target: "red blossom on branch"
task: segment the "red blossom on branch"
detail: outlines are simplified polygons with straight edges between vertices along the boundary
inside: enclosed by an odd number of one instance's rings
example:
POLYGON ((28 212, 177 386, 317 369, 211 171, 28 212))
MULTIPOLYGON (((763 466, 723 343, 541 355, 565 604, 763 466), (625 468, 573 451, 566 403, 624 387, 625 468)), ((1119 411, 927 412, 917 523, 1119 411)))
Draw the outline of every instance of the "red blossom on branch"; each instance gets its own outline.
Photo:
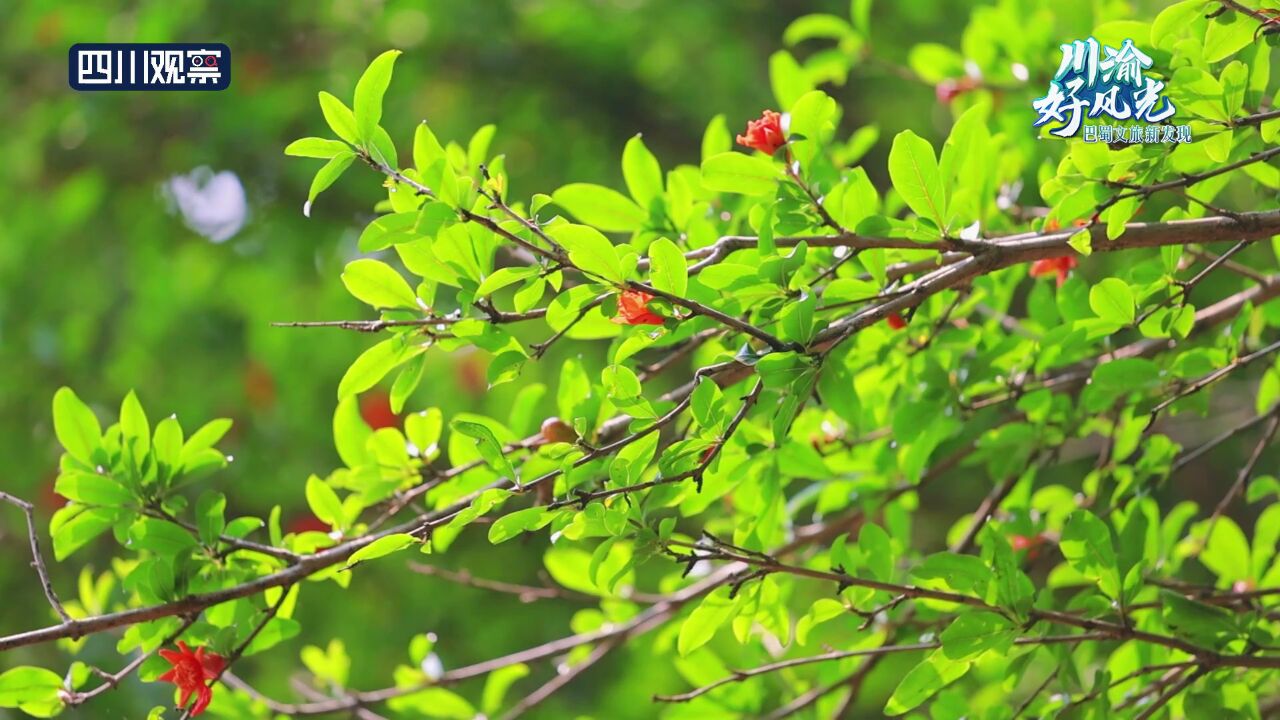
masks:
POLYGON ((648 309, 648 303, 653 299, 652 295, 641 291, 627 290, 619 294, 617 315, 611 320, 615 323, 630 325, 662 325, 665 320, 648 309))
POLYGON ((1065 255, 1059 257, 1044 259, 1033 262, 1030 271, 1030 275, 1035 278, 1053 275, 1057 275, 1057 284, 1060 288, 1070 273, 1079 263, 1074 255, 1065 255))
POLYGON ((748 122, 746 133, 737 135, 735 141, 739 144, 771 155, 787 142, 781 125, 781 114, 771 110, 764 110, 760 119, 748 122))
POLYGON ((967 76, 960 78, 949 78, 941 80, 935 87, 935 95, 938 102, 944 105, 948 105, 958 97, 979 87, 981 83, 975 78, 967 76))
POLYGON ((173 683, 180 690, 179 707, 185 707, 194 693, 196 701, 189 711, 192 717, 200 715, 212 700, 212 691, 207 683, 217 677, 224 670, 226 663, 225 659, 216 653, 206 653, 205 648, 201 647, 193 651, 180 639, 177 643, 179 651, 160 649, 159 654, 172 665, 171 669, 158 677, 160 681, 173 683))

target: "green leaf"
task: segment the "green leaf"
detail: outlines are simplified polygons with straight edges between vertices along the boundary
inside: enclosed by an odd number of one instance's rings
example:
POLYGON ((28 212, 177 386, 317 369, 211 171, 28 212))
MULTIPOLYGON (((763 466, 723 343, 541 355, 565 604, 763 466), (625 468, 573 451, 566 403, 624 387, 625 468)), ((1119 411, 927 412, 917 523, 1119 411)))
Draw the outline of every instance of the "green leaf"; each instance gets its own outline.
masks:
POLYGON ((687 261, 680 249, 670 240, 663 236, 649 246, 649 255, 651 260, 650 275, 653 287, 678 296, 684 296, 687 290, 688 276, 687 261))
POLYGON ((563 224, 548 230, 549 234, 568 251, 570 261, 579 268, 615 284, 622 284, 626 279, 615 247, 604 235, 594 228, 583 225, 563 224))
POLYGON ((692 392, 690 398, 690 408, 697 423, 704 428, 717 426, 724 414, 723 410, 724 402, 722 392, 714 380, 707 378, 702 378, 692 392))
POLYGON ((513 482, 518 484, 518 478, 515 470, 510 461, 504 453, 502 446, 490 428, 483 424, 469 421, 455 419, 450 425, 451 429, 476 440, 476 446, 482 457, 491 469, 513 482))
POLYGON ((443 415, 439 408, 431 408, 424 411, 411 414, 405 420, 405 432, 407 437, 424 455, 430 451, 432 447, 437 445, 443 429, 443 415))
POLYGON ((504 698, 510 686, 530 673, 529 667, 523 663, 516 663, 490 672, 486 679, 482 694, 481 707, 484 714, 489 717, 496 717, 503 703, 504 698))
POLYGON ((351 164, 355 157, 354 153, 347 151, 334 156, 314 176, 303 211, 305 217, 310 217, 311 208, 317 196, 333 184, 346 170, 351 164))
POLYGON ((150 451, 151 432, 149 422, 143 408, 135 393, 131 390, 125 397, 122 403, 120 413, 120 426, 124 439, 129 445, 139 461, 150 451))
POLYGON ((632 197, 641 209, 647 211, 655 199, 661 198, 663 191, 663 177, 661 167, 657 159, 644 143, 640 135, 636 135, 629 140, 624 148, 622 159, 622 169, 625 182, 632 197))
POLYGON ((874 523, 868 523, 863 525, 858 538, 858 545, 868 569, 874 578, 881 581, 888 581, 892 579, 895 560, 890 537, 884 529, 874 523))
POLYGON ((364 422, 355 396, 349 396, 339 402, 334 415, 333 424, 335 447, 340 457, 347 466, 353 468, 365 463, 367 439, 373 434, 371 428, 364 422))
POLYGON ((629 232, 637 229, 647 220, 647 213, 633 201, 615 190, 603 186, 587 183, 573 183, 560 188, 552 194, 553 201, 568 211, 581 222, 594 226, 607 232, 629 232))
POLYGON ((154 433, 152 444, 156 462, 167 468, 175 474, 181 467, 183 444, 183 432, 180 424, 175 417, 170 416, 158 423, 154 433))
POLYGON ((800 298, 795 302, 786 305, 779 314, 779 319, 782 330, 783 339, 803 345, 808 345, 813 338, 817 329, 814 322, 814 317, 817 297, 808 291, 802 291, 800 298))
POLYGON ((1064 525, 1059 545, 1060 550, 1071 566, 1083 575, 1097 582, 1103 592, 1114 599, 1120 598, 1121 580, 1110 530, 1104 522, 1086 510, 1077 510, 1070 515, 1064 525))
POLYGON ((399 337, 394 337, 378 343, 364 351, 349 367, 340 382, 337 392, 339 400, 364 392, 378 383, 394 368, 401 362, 404 356, 403 343, 399 337))
POLYGON ((358 550, 349 559, 346 566, 347 570, 362 562, 383 557, 402 550, 418 542, 417 538, 407 533, 396 533, 379 538, 358 550))
POLYGON ((1070 236, 1068 240, 1068 245, 1082 255, 1087 257, 1092 254, 1092 236, 1091 231, 1087 228, 1081 228, 1070 236))
POLYGON ((735 601, 729 598, 728 588, 721 587, 706 597, 681 625, 677 640, 677 648, 680 655, 685 657, 707 643, 721 626, 730 619, 735 608, 735 601))
POLYGON ((1021 569, 1009 543, 1004 536, 991 525, 983 527, 981 539, 985 557, 994 570, 997 605, 1012 610, 1020 616, 1024 616, 1030 605, 1034 594, 1034 585, 1021 569))
POLYGON ((510 513, 499 518, 491 525, 488 534, 488 539, 491 544, 499 544, 515 537, 527 531, 536 529, 543 526, 553 518, 554 514, 541 507, 535 506, 510 513))
POLYGON ((420 717, 439 718, 447 720, 471 720, 477 716, 475 709, 466 699, 451 691, 441 687, 433 687, 391 699, 388 704, 398 717, 420 717))
POLYGON ((329 159, 345 152, 350 152, 350 147, 345 143, 327 138, 309 137, 293 141, 285 148, 284 153, 289 156, 313 158, 329 159))
POLYGON ((390 50, 381 54, 372 61, 357 83, 354 95, 354 113, 357 135, 363 143, 368 143, 373 140, 375 128, 380 124, 383 98, 389 85, 395 60, 402 52, 398 50, 390 50))
POLYGON ((1089 305, 1099 317, 1106 320, 1128 326, 1134 322, 1136 315, 1133 293, 1126 283, 1116 278, 1106 278, 1091 288, 1089 295, 1089 305))
POLYGON ((1003 653, 1009 648, 1016 636, 1016 627, 1006 618, 991 612, 981 611, 970 611, 959 616, 940 635, 945 655, 952 660, 965 660, 988 650, 996 649, 1003 653))
POLYGON ((1177 635, 1188 639, 1195 643, 1218 649, 1240 633, 1231 613, 1226 609, 1198 602, 1171 591, 1161 589, 1160 598, 1164 623, 1177 635))
POLYGON ((716 115, 708 124, 704 132, 701 144, 700 161, 705 162, 708 158, 721 153, 728 152, 732 146, 732 137, 727 127, 724 115, 716 115))
POLYGON ((307 481, 305 487, 305 496, 309 507, 316 518, 329 525, 339 528, 345 527, 345 517, 341 501, 332 487, 313 474, 307 481))
POLYGON ((328 92, 320 91, 319 98, 321 109, 327 123, 337 136, 351 144, 358 145, 360 141, 356 123, 353 113, 343 102, 328 92))
POLYGON ((130 549, 148 551, 162 556, 175 558, 181 556, 196 545, 196 540, 184 529, 170 522, 153 518, 141 518, 132 524, 128 531, 130 549))
POLYGON ((950 660, 940 648, 934 651, 904 676, 885 706, 884 713, 890 716, 900 715, 918 706, 945 686, 958 679, 968 672, 971 662, 950 660))
POLYGON ((1165 38, 1184 32, 1201 12, 1205 5, 1204 0, 1183 0, 1164 9, 1157 15, 1151 25, 1150 40, 1153 46, 1163 47, 1165 38))
POLYGON ((415 131, 413 150, 414 166, 420 173, 424 172, 438 160, 447 160, 446 152, 434 133, 424 121, 418 125, 415 131))
POLYGON ((1212 525, 1211 532, 1200 555, 1201 562, 1218 576, 1220 587, 1229 585, 1237 581, 1249 580, 1251 576, 1249 545, 1243 532, 1235 521, 1227 517, 1220 517, 1212 525))
POLYGON ((499 268, 487 277, 483 281, 477 289, 475 294, 482 297, 489 295, 498 290, 509 285, 531 277, 537 276, 541 271, 538 266, 530 267, 509 267, 499 268))
POLYGON ((1209 21, 1206 31, 1204 43, 1204 61, 1208 63, 1216 63, 1234 54, 1251 43, 1257 26, 1257 21, 1229 9, 1209 21))
MULTIPOLYGON (((398 243, 413 241, 427 234, 416 232, 421 214, 417 211, 407 211, 383 215, 371 221, 362 232, 358 242, 358 247, 361 252, 368 253, 379 251, 398 243)), ((441 203, 431 203, 431 207, 439 207, 441 203)), ((445 209, 452 216, 452 210, 445 209)))
MULTIPOLYGON (((24 711, 31 709, 36 710, 51 703, 59 705, 58 693, 62 686, 62 678, 52 671, 44 668, 29 666, 17 666, 0 674, 0 707, 20 709, 24 711)), ((42 718, 49 715, 41 713, 42 718)))
POLYGON ((896 135, 891 148, 888 161, 888 169, 892 183, 909 207, 918 215, 932 220, 938 228, 945 230, 946 196, 934 150, 928 141, 918 136, 909 129, 896 135))
POLYGON ((342 281, 350 293, 355 297, 376 309, 387 308, 417 308, 416 295, 401 275, 387 264, 373 259, 359 259, 348 264, 342 274, 342 281))
POLYGON ((853 34, 852 28, 848 22, 841 17, 829 14, 816 13, 802 16, 794 20, 786 29, 783 34, 783 41, 788 45, 795 45, 810 39, 821 38, 836 40, 841 40, 853 34))
POLYGON ((994 577, 992 570, 978 557, 947 552, 940 552, 928 556, 911 570, 912 576, 919 580, 927 581, 934 580, 941 581, 948 587, 957 592, 971 594, 980 597, 984 595, 989 584, 994 577))
POLYGON ((725 152, 710 157, 704 160, 701 166, 702 185, 710 191, 735 193, 747 195, 762 195, 770 193, 776 189, 779 172, 774 163, 762 157, 733 152, 725 152))
POLYGON ((223 533, 226 524, 225 519, 226 498, 222 493, 211 491, 205 491, 199 498, 196 504, 195 512, 197 520, 197 526, 201 541, 207 546, 213 547, 223 533))
POLYGON ((223 418, 213 420, 207 423, 194 433, 185 442, 182 449, 180 465, 185 468, 203 452, 212 448, 229 430, 233 424, 230 419, 223 418))
POLYGON ((784 50, 779 50, 769 57, 769 63, 770 84, 774 95, 780 105, 780 109, 790 109, 799 98, 814 88, 805 71, 792 54, 784 50))
POLYGON ((87 465, 93 466, 92 455, 101 445, 101 427, 94 413, 79 398, 74 391, 67 387, 62 387, 53 396, 53 420, 55 433, 60 443, 69 455, 87 465))
POLYGON ((128 505, 133 502, 133 493, 111 477, 75 470, 62 472, 55 482, 55 492, 71 501, 89 505, 114 506, 128 505))
POLYGON ((92 508, 87 509, 79 506, 67 506, 56 512, 50 526, 55 559, 61 561, 113 526, 117 517, 116 511, 108 509, 92 508))

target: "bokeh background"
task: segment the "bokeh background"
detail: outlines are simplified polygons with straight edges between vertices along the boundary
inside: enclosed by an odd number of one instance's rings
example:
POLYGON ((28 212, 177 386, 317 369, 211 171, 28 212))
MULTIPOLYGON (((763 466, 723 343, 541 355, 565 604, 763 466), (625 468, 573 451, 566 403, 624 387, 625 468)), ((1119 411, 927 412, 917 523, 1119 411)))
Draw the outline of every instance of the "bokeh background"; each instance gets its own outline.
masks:
MULTIPOLYGON (((59 502, 52 490, 59 451, 50 426, 50 398, 58 386, 71 385, 106 419, 114 419, 120 398, 134 388, 153 417, 176 412, 191 427, 216 416, 235 419, 226 447, 236 461, 210 481, 230 497, 229 516, 283 505, 285 523, 307 521, 302 483, 339 465, 330 433, 337 381, 370 338, 345 331, 272 328, 272 321, 362 318, 367 311, 337 281, 381 192, 377 181, 356 169, 323 195, 308 220, 301 209, 316 163, 287 159, 281 150, 292 138, 327 134, 315 98, 320 89, 346 98, 369 59, 390 46, 402 49, 382 120, 406 156, 414 124, 426 118, 441 138, 462 141, 485 122, 498 124, 494 150, 505 153, 514 197, 527 197, 575 180, 622 186, 618 160, 625 140, 639 131, 666 167, 697 162, 702 129, 719 113, 735 131, 774 102, 767 65, 791 19, 812 12, 848 13, 847 1, 531 0, 438 1, 322 0, 292 3, 87 0, 0 0, 0 443, 0 488, 36 501, 42 527, 59 502), (199 42, 224 42, 233 49, 233 86, 223 93, 76 93, 66 87, 67 48, 75 42, 199 42)), ((352 660, 352 687, 384 686, 413 633, 435 631, 447 667, 477 661, 563 635, 576 607, 557 602, 532 605, 401 571, 398 565, 364 571, 341 597, 327 585, 308 585, 298 611, 304 634, 244 663, 238 672, 284 698, 302 646, 341 638, 352 660)), ((936 142, 944 136, 953 116, 928 83, 904 79, 891 68, 867 65, 832 92, 845 105, 844 131, 875 123, 885 139, 908 127, 936 142)), ((593 672, 628 682, 576 682, 541 709, 539 717, 568 717, 586 708, 608 708, 599 717, 649 717, 651 693, 684 686, 671 667, 639 666, 621 652, 593 672)), ((874 53, 904 66, 911 45, 928 41, 956 47, 973 1, 922 0, 873 8, 874 53)), ((24 556, 21 515, 0 509, 0 635, 50 623, 24 556)), ((482 412, 504 398, 486 396, 484 356, 437 354, 411 406, 482 412)), ((536 581, 541 548, 504 545, 499 551, 461 541, 441 563, 486 575, 536 581)), ((169 685, 131 683, 67 717, 135 718, 170 698, 169 685)), ((109 549, 100 547, 54 569, 55 581, 71 595, 80 564, 106 564, 109 549)), ((62 666, 55 648, 35 648, 0 656, 0 668, 29 663, 62 666)), ((976 504, 986 485, 956 486, 947 515, 976 504)), ((111 637, 89 643, 86 660, 116 667, 111 637)), ((872 148, 865 165, 882 188, 887 141, 872 148)), ((391 423, 375 392, 366 402, 366 418, 391 423)), ((558 366, 528 368, 523 379, 553 382, 558 366)), ((890 690, 894 676, 872 679, 890 690)))

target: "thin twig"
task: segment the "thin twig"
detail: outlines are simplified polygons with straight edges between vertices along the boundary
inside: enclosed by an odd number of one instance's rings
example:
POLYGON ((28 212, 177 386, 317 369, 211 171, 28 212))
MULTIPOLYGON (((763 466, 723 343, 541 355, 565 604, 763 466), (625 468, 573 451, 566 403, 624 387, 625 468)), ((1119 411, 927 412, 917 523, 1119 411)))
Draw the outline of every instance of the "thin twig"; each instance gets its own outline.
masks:
POLYGON ((35 568, 43 591, 50 605, 65 624, 75 625, 76 621, 69 616, 56 594, 46 568, 37 533, 32 504, 7 493, 0 491, 0 500, 13 505, 21 509, 25 516, 32 559, 31 565, 35 568))

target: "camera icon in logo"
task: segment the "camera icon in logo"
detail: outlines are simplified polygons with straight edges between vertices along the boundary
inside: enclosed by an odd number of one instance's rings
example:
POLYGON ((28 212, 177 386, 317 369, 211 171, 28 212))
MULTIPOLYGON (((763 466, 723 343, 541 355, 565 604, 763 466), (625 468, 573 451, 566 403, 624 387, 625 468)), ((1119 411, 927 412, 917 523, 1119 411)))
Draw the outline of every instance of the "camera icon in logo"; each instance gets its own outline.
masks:
POLYGON ((188 82, 195 83, 217 82, 220 76, 220 66, 221 50, 212 50, 199 49, 186 51, 188 66, 187 76, 188 82))

